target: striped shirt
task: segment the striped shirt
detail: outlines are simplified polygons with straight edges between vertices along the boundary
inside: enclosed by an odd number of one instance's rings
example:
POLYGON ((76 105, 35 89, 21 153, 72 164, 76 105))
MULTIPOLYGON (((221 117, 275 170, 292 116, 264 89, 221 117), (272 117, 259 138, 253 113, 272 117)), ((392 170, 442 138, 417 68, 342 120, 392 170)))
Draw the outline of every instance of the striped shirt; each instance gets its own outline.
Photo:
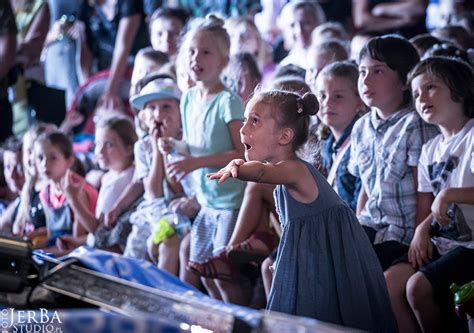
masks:
POLYGON ((409 245, 414 233, 416 221, 416 196, 417 190, 415 180, 414 170, 417 166, 423 144, 438 134, 438 130, 435 126, 425 123, 414 110, 412 106, 400 109, 385 120, 379 118, 374 109, 357 121, 353 128, 351 142, 351 158, 349 164, 349 171, 355 176, 360 177, 368 198, 368 199, 359 217, 360 224, 373 228, 377 231, 374 244, 390 241, 396 241, 405 245, 409 245))

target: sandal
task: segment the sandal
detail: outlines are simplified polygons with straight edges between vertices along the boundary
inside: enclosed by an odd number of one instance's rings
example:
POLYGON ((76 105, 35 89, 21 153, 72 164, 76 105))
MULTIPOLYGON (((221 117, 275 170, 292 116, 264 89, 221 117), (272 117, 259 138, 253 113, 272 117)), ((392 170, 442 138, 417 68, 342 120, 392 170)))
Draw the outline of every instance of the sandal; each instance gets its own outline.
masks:
POLYGON ((203 263, 199 263, 190 261, 187 266, 188 270, 202 277, 213 279, 218 279, 232 282, 238 280, 240 273, 239 268, 230 262, 227 257, 225 252, 223 252, 217 256, 212 257, 203 263))
POLYGON ((251 237, 236 245, 231 248, 227 251, 227 256, 231 262, 240 264, 253 262, 259 264, 265 260, 265 258, 269 256, 277 245, 274 234, 267 232, 255 232, 251 237), (252 245, 252 240, 257 240, 261 242, 266 246, 266 250, 259 250, 255 249, 252 245))

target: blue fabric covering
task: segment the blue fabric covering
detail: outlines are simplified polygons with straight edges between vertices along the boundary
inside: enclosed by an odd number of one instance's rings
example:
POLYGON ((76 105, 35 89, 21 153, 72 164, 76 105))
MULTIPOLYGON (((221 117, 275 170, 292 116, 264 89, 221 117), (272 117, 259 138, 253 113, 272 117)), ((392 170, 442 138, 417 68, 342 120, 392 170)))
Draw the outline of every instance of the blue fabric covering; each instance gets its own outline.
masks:
POLYGON ((73 257, 79 259, 84 266, 96 271, 129 281, 166 291, 179 294, 185 293, 189 291, 200 292, 191 286, 186 284, 173 275, 159 269, 150 262, 146 261, 123 257, 123 256, 89 247, 83 246, 70 253, 66 258, 73 257))
POLYGON ((187 299, 195 300, 211 311, 214 309, 228 313, 246 322, 255 327, 260 324, 261 313, 256 310, 240 306, 230 304, 226 304, 218 300, 213 299, 202 293, 193 287, 181 281, 176 277, 166 272, 159 269, 154 265, 147 261, 124 257, 120 255, 84 246, 77 249, 62 259, 67 259, 73 257, 78 259, 85 266, 95 271, 103 273, 119 278, 130 281, 178 295, 185 295, 187 299))

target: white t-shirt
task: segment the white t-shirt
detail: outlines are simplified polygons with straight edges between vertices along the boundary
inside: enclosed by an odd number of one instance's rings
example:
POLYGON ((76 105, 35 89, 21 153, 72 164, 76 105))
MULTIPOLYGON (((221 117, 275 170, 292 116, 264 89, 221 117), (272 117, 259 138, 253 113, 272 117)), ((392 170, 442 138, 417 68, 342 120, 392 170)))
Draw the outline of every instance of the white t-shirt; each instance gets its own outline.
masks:
POLYGON ((133 164, 132 166, 119 173, 111 171, 107 172, 103 177, 101 187, 99 192, 98 197, 96 208, 96 218, 99 218, 101 214, 105 214, 109 212, 113 205, 118 199, 123 192, 126 186, 132 182, 135 168, 133 164))
MULTIPOLYGON (((441 134, 429 141, 423 146, 418 169, 418 192, 428 192, 432 193, 436 196, 440 191, 446 188, 474 187, 474 119, 470 119, 462 129, 454 136, 446 140, 441 134)), ((450 204, 448 208, 448 214, 455 221, 447 228, 442 227, 441 234, 446 237, 432 237, 439 251, 442 255, 459 246, 462 246, 474 249, 474 204, 450 204)))

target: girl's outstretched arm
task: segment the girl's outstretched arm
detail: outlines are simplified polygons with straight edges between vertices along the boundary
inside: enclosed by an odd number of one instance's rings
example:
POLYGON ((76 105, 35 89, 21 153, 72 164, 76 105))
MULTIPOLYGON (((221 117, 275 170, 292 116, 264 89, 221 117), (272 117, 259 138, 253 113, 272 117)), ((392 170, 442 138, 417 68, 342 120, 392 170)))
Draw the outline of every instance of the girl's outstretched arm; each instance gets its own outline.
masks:
POLYGON ((190 156, 182 160, 168 164, 167 171, 170 177, 175 177, 179 181, 187 174, 197 169, 204 167, 213 167, 217 168, 226 165, 230 160, 243 157, 244 153, 244 147, 240 140, 240 129, 242 126, 242 120, 234 120, 228 123, 228 127, 233 146, 233 149, 215 154, 196 157, 190 156))
POLYGON ((278 184, 285 185, 293 197, 299 201, 304 202, 309 202, 315 200, 319 192, 316 184, 311 173, 303 162, 296 160, 287 160, 279 162, 275 164, 255 161, 245 162, 241 159, 237 159, 232 161, 224 168, 215 173, 208 174, 209 179, 218 179, 220 184, 230 177, 237 178, 246 181, 250 181, 271 184, 278 184), (312 183, 315 186, 308 186, 312 183))

